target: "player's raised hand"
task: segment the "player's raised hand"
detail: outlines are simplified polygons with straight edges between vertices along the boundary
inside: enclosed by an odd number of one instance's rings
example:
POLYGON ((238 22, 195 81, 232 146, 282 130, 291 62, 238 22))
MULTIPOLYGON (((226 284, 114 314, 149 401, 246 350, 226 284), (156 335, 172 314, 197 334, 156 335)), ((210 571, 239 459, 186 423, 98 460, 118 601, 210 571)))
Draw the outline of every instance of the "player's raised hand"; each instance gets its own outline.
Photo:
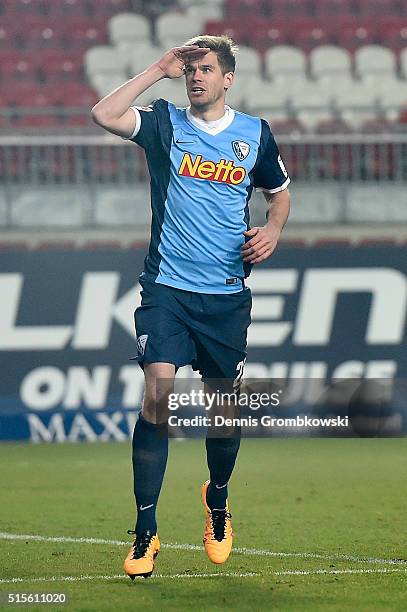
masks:
POLYGON ((256 227, 244 232, 244 236, 250 239, 241 247, 241 254, 245 263, 258 264, 270 257, 277 245, 282 230, 275 226, 267 225, 263 227, 256 227))
POLYGON ((183 76, 185 64, 189 62, 199 60, 211 50, 208 48, 201 48, 196 45, 187 45, 189 46, 174 47, 166 53, 156 62, 156 66, 158 66, 162 72, 164 77, 172 79, 183 76))

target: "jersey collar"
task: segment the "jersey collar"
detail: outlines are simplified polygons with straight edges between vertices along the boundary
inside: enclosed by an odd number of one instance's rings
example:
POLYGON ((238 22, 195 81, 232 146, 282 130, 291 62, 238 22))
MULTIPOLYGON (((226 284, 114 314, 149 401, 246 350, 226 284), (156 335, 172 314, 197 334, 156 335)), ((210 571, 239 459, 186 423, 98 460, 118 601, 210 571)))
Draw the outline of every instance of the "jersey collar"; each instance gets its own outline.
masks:
POLYGON ((216 135, 228 128, 233 121, 235 116, 235 111, 231 108, 225 104, 225 114, 219 119, 212 121, 205 121, 202 119, 197 118, 192 115, 189 107, 186 108, 186 115, 189 122, 197 128, 211 135, 216 135))

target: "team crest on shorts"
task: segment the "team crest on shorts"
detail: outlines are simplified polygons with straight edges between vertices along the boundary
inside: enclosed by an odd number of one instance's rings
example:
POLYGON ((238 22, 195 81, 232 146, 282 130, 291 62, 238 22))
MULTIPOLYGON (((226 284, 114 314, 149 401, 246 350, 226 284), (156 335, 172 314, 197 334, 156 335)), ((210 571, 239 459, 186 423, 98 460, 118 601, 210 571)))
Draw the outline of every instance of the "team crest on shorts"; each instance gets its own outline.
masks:
POLYGON ((137 350, 139 355, 144 355, 145 351, 146 344, 148 339, 148 334, 146 334, 139 336, 137 339, 137 350))
POLYGON ((232 143, 232 147, 235 154, 239 161, 244 161, 242 160, 246 159, 250 152, 250 145, 243 141, 233 141, 232 143))

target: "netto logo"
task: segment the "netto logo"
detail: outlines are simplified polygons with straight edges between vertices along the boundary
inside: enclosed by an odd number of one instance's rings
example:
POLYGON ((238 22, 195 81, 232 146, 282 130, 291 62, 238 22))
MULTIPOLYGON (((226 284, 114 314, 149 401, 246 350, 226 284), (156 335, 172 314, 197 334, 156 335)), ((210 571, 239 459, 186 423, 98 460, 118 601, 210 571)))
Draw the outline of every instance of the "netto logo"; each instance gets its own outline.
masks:
POLYGON ((217 163, 212 161, 202 160, 202 155, 197 155, 194 160, 190 153, 185 153, 182 159, 178 172, 179 176, 183 176, 235 185, 242 183, 246 175, 246 170, 242 167, 236 167, 233 161, 227 161, 222 159, 217 163))

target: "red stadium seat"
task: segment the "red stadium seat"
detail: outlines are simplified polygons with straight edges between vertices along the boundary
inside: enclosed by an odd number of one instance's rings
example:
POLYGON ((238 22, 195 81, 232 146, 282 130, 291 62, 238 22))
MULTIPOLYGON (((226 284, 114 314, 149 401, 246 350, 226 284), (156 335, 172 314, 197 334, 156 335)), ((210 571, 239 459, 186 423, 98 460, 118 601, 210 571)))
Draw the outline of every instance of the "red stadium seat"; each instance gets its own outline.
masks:
POLYGON ((285 17, 290 18, 298 16, 311 17, 312 14, 309 0, 272 0, 269 4, 271 11, 271 18, 278 18, 285 17))
POLYGON ((60 50, 44 51, 38 60, 42 80, 47 83, 58 83, 66 81, 83 82, 83 52, 67 52, 60 50))
POLYGON ((224 4, 224 8, 226 16, 231 19, 235 19, 247 16, 261 16, 265 14, 265 4, 266 4, 264 0, 225 0, 224 4))
POLYGON ((6 20, 0 20, 0 50, 3 55, 3 51, 8 51, 12 49, 19 49, 23 46, 23 41, 20 30, 16 25, 5 21, 6 20))
POLYGON ((9 106, 24 107, 37 107, 56 106, 61 103, 61 93, 54 86, 48 87, 23 83, 19 83, 12 87, 4 96, 7 97, 9 106))
POLYGON ((344 24, 340 27, 337 28, 336 43, 351 52, 355 51, 358 47, 375 43, 377 39, 376 33, 378 25, 373 20, 369 21, 366 20, 362 22, 356 22, 355 24, 349 25, 344 24))
POLYGON ((399 6, 397 0, 357 0, 357 6, 358 12, 362 18, 367 17, 375 16, 376 17, 384 17, 397 16, 399 13, 399 6))
POLYGON ((329 29, 325 23, 321 24, 317 22, 307 25, 296 22, 298 26, 294 28, 294 34, 292 42, 296 46, 300 47, 303 51, 308 52, 312 49, 317 46, 329 44, 332 39, 332 25, 329 29))
POLYGON ((24 18, 28 15, 40 16, 45 14, 46 12, 43 0, 2 0, 2 6, 4 15, 10 18, 16 18, 17 15, 24 18))
POLYGON ((58 85, 58 90, 60 97, 60 102, 63 106, 70 107, 85 107, 90 109, 100 98, 92 88, 86 85, 77 83, 76 84, 70 83, 66 83, 58 85))
POLYGON ((32 55, 23 54, 16 52, 6 52, 1 54, 0 73, 2 87, 13 86, 15 82, 22 82, 34 84, 39 81, 39 77, 38 62, 36 57, 32 55))
POLYGON ((324 18, 340 16, 348 16, 352 15, 355 11, 354 3, 353 0, 311 0, 311 9, 313 14, 317 18, 324 18))
POLYGON ((87 49, 90 47, 103 44, 107 44, 107 34, 106 21, 103 19, 92 19, 84 21, 82 20, 70 21, 65 32, 65 37, 68 47, 74 49, 87 49))
POLYGON ((394 51, 397 52, 406 47, 407 47, 407 18, 396 20, 383 20, 377 34, 378 42, 385 46, 390 48, 394 51))

